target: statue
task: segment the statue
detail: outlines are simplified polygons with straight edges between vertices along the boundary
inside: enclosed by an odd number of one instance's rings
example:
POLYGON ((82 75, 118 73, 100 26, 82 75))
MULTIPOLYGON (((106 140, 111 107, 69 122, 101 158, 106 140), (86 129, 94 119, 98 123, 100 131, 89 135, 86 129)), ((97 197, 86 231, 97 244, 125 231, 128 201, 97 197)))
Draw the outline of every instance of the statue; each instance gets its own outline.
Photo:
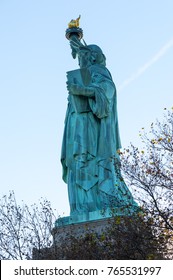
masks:
POLYGON ((63 180, 68 186, 68 192, 70 207, 70 218, 76 222, 100 218, 101 214, 110 212, 111 209, 121 214, 129 207, 135 211, 137 205, 123 179, 120 172, 120 161, 118 152, 121 146, 118 123, 117 109, 116 88, 109 71, 106 67, 106 58, 99 46, 93 44, 89 45, 81 42, 83 35, 82 29, 79 26, 79 17, 76 21, 72 20, 66 32, 66 36, 70 41, 73 57, 78 57, 80 69, 67 72, 68 107, 66 114, 61 159, 63 170, 63 180))

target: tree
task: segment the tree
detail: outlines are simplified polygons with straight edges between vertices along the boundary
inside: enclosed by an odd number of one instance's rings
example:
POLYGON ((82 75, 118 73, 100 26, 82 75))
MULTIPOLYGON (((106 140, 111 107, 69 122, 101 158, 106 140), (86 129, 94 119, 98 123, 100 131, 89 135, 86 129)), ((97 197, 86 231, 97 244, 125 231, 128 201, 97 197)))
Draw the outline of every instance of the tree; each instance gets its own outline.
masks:
POLYGON ((151 130, 147 134, 143 128, 143 132, 139 134, 145 147, 141 150, 132 144, 129 148, 124 150, 121 154, 121 168, 123 175, 127 182, 128 186, 131 186, 134 195, 139 204, 149 216, 153 218, 153 229, 157 235, 169 240, 168 247, 173 249, 172 240, 173 242, 173 109, 170 111, 165 108, 166 113, 164 115, 163 121, 156 120, 156 122, 151 124, 151 130))
POLYGON ((21 206, 17 204, 14 192, 10 192, 8 196, 5 195, 0 201, 0 259, 3 260, 10 259, 14 260, 25 259, 32 259, 32 251, 34 247, 40 249, 51 246, 52 242, 51 229, 52 231, 53 221, 55 220, 55 216, 54 212, 51 207, 50 202, 45 199, 41 199, 39 205, 34 204, 29 207, 25 203, 21 206))
POLYGON ((4 196, 0 201, 0 259, 10 259, 14 260, 31 259, 86 259, 96 259, 100 260, 109 259, 162 259, 162 249, 164 246, 164 242, 156 237, 151 230, 152 226, 152 220, 140 213, 138 213, 132 217, 116 217, 111 219, 110 224, 105 231, 100 234, 84 230, 83 236, 77 237, 70 235, 60 244, 52 244, 52 231, 55 215, 52 209, 49 201, 41 199, 39 208, 36 204, 29 207, 25 204, 21 206, 17 204, 15 197, 14 192, 11 192, 8 197, 4 196))
POLYGON ((60 260, 64 259, 69 260, 137 260, 162 259, 164 258, 163 251, 165 244, 164 240, 156 237, 152 231, 152 220, 145 217, 140 213, 138 213, 132 217, 133 216, 117 216, 109 220, 109 224, 103 231, 98 233, 94 230, 87 230, 85 224, 83 227, 83 234, 80 236, 74 236, 74 234, 66 236, 64 240, 52 247, 34 251, 34 259, 51 260, 60 260))

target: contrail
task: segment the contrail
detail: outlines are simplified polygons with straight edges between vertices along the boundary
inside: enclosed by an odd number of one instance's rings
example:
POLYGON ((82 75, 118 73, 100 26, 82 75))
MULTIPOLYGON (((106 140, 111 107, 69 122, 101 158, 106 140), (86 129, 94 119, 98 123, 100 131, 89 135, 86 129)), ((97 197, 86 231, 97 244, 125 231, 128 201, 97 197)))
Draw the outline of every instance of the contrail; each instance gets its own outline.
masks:
POLYGON ((173 48, 173 37, 169 42, 164 45, 152 58, 141 67, 133 74, 127 79, 118 87, 118 91, 120 91, 126 87, 128 85, 135 80, 141 75, 151 66, 161 58, 172 46, 173 48))

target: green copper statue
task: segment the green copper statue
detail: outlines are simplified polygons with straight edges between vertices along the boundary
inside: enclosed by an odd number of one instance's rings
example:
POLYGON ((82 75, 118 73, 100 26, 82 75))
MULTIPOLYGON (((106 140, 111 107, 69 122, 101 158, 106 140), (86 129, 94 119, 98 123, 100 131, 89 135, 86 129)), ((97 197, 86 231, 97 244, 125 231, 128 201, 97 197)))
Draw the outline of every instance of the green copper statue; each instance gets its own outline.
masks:
POLYGON ((75 20, 71 21, 72 25, 66 30, 66 36, 70 41, 73 58, 77 56, 80 68, 76 70, 67 72, 68 106, 65 121, 65 126, 62 147, 61 161, 63 168, 63 179, 68 186, 68 191, 70 207, 70 217, 72 222, 78 222, 95 219, 99 219, 106 212, 105 217, 110 216, 111 209, 117 211, 114 213, 123 214, 129 206, 132 212, 133 212, 137 205, 121 176, 120 171, 119 156, 118 152, 121 147, 118 124, 117 107, 116 89, 110 73, 106 66, 106 59, 100 47, 96 45, 88 45, 80 43, 83 35, 82 29, 79 26, 79 16, 77 26, 75 26, 75 20))

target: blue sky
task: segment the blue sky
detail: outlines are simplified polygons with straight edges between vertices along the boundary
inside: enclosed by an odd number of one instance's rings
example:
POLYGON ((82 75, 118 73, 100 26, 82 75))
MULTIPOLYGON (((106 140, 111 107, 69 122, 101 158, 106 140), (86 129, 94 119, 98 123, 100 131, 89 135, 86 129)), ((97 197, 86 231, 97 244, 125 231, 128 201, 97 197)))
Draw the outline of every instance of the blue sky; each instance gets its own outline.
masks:
POLYGON ((60 215, 69 213, 67 189, 61 178, 60 154, 67 100, 66 81, 66 71, 78 68, 77 60, 73 60, 68 42, 64 35, 69 21, 81 14, 80 26, 83 28, 85 41, 89 44, 96 44, 101 47, 107 59, 107 67, 111 72, 117 88, 119 120, 122 144, 126 148, 130 142, 140 146, 139 131, 143 126, 147 130, 152 122, 157 118, 162 119, 164 107, 171 108, 173 104, 173 21, 172 13, 173 9, 173 0, 120 0, 95 1, 21 0, 0 0, 0 196, 7 194, 9 190, 14 190, 18 201, 24 200, 28 204, 35 202, 41 197, 45 197, 50 200, 60 215))

